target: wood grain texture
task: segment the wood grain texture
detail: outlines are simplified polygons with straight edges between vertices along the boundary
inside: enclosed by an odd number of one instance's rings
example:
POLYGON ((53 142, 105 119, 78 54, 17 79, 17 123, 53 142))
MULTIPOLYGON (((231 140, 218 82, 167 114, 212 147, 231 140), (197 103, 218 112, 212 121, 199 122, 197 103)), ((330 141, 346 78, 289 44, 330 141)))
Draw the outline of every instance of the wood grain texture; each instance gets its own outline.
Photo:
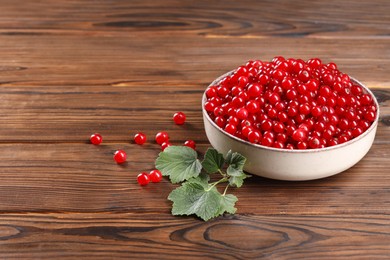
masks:
POLYGON ((282 259, 390 259, 390 85, 390 2, 386 0, 356 1, 265 0, 261 1, 185 1, 173 0, 155 1, 75 0, 43 1, 0 0, 0 255, 0 259, 282 259), (341 174, 329 178, 306 182, 284 182, 255 177, 250 178, 242 188, 230 191, 239 198, 236 215, 226 215, 205 223, 193 217, 174 217, 170 215, 171 203, 165 198, 174 187, 168 180, 142 188, 135 182, 138 172, 151 170, 160 149, 152 140, 157 131, 168 130, 173 144, 181 144, 188 139, 196 140, 200 155, 210 146, 203 129, 201 109, 202 93, 209 83, 222 74, 252 59, 269 60, 278 55, 307 59, 316 56, 324 61, 337 63, 340 70, 356 78, 372 89, 380 104, 381 114, 376 139, 370 151, 358 164, 341 174), (128 151, 128 163, 119 166, 113 162, 112 155, 117 148, 128 151), (186 113, 188 120, 184 126, 175 126, 170 117, 178 110, 186 113), (143 146, 134 145, 130 140, 138 130, 146 133, 149 141, 143 146), (88 138, 93 132, 100 132, 104 139, 102 146, 89 145, 88 138))
MULTIPOLYGON (((136 182, 136 177, 139 172, 153 169, 155 159, 160 150, 157 144, 147 144, 142 147, 135 144, 118 143, 99 146, 76 144, 4 144, 0 146, 0 180, 0 212, 64 212, 161 212, 168 215, 172 204, 166 199, 169 193, 175 187, 166 178, 160 184, 152 184, 142 189, 136 182), (124 165, 116 165, 111 157, 116 149, 124 149, 128 154, 128 162, 124 165), (23 160, 13 157, 16 152, 23 160)), ((388 144, 379 144, 374 146, 367 156, 353 168, 339 175, 330 178, 308 182, 283 182, 254 177, 248 180, 243 188, 230 190, 239 197, 238 214, 362 214, 390 214, 390 208, 386 207, 390 194, 389 186, 390 176, 382 174, 390 167, 388 144)), ((200 145, 198 150, 202 153, 207 149, 208 145, 200 145)))
POLYGON ((313 259, 387 259, 390 248, 388 241, 390 237, 390 219, 374 215, 367 215, 279 216, 240 215, 220 217, 207 223, 195 221, 191 218, 181 218, 151 213, 145 214, 40 214, 30 213, 25 215, 11 214, 3 214, 0 220, 0 254, 8 259, 36 258, 47 259, 58 257, 65 259, 114 259, 131 257, 137 259, 171 259, 176 258, 185 259, 300 259, 309 257, 313 259))

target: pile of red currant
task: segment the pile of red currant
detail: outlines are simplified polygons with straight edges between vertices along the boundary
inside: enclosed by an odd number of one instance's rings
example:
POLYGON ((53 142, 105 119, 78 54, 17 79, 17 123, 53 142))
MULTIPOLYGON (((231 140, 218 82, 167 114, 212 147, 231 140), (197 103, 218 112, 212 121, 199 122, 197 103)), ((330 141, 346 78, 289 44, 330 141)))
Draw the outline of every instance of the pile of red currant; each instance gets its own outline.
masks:
POLYGON ((285 149, 311 149, 322 148, 344 143, 360 135, 368 129, 376 118, 377 109, 372 96, 346 74, 339 71, 335 63, 324 64, 320 59, 314 58, 306 61, 299 59, 286 59, 280 56, 274 58, 269 62, 257 60, 248 62, 220 80, 206 90, 206 100, 204 107, 211 119, 221 128, 228 133, 251 143, 271 147, 285 149))
MULTIPOLYGON (((148 173, 144 172, 137 175, 137 181, 142 187, 152 182, 156 183, 162 181, 162 174, 159 170, 155 169, 148 173)), ((161 150, 163 151, 172 144, 169 141, 169 136, 167 132, 158 132, 155 137, 155 142, 161 146, 161 150)), ((114 152, 113 158, 116 163, 121 164, 125 163, 127 159, 127 153, 123 150, 118 150, 114 152)), ((183 125, 186 119, 186 115, 182 112, 178 112, 173 115, 173 120, 175 124, 179 125, 183 125)), ((147 139, 145 134, 141 132, 134 135, 134 143, 141 145, 145 143, 147 139)), ((95 145, 100 145, 103 140, 102 135, 98 133, 90 135, 90 142, 95 145)), ((196 142, 192 140, 188 140, 183 144, 195 150, 196 146, 196 142)))

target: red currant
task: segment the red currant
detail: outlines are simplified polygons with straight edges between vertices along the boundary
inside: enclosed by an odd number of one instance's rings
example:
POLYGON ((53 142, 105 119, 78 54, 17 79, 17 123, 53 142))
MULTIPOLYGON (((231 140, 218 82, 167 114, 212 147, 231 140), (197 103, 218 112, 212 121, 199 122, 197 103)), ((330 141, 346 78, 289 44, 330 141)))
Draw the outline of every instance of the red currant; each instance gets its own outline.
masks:
POLYGON ((134 142, 137 144, 141 145, 145 143, 146 141, 146 136, 145 134, 140 132, 141 133, 137 133, 134 137, 134 142))
POLYGON ((162 179, 162 173, 158 170, 157 169, 150 171, 150 172, 148 176, 151 182, 156 183, 160 182, 162 179))
POLYGON ((196 149, 196 145, 195 141, 191 140, 186 140, 188 141, 185 141, 184 145, 191 148, 195 150, 196 149))
POLYGON ((262 89, 263 91, 262 85, 255 83, 254 83, 250 85, 249 86, 247 90, 247 94, 248 92, 249 97, 255 98, 261 95, 262 93, 262 89))
POLYGON ((247 109, 243 107, 238 109, 237 108, 236 114, 237 118, 243 120, 247 118, 249 114, 247 109))
POLYGON ((121 150, 117 150, 114 154, 114 157, 113 157, 116 163, 120 164, 125 162, 126 160, 127 155, 125 151, 121 150))
POLYGON ((96 134, 92 134, 90 137, 90 142, 95 145, 100 145, 102 142, 102 136, 98 133, 94 133, 96 134))
POLYGON ((158 132, 155 137, 155 140, 157 144, 161 145, 163 143, 168 141, 169 140, 169 136, 168 133, 164 132, 158 132))
POLYGON ((258 143, 261 139, 261 133, 259 131, 253 130, 255 131, 250 131, 248 135, 248 141, 252 143, 258 143))
POLYGON ((293 132, 292 137, 295 141, 300 142, 306 141, 307 137, 307 131, 303 130, 305 129, 299 128, 297 129, 293 132))
POLYGON ((174 123, 177 125, 182 125, 184 124, 186 119, 186 115, 182 112, 176 112, 173 116, 174 123))
POLYGON ((161 146, 161 150, 163 151, 168 147, 172 145, 167 141, 167 142, 162 143, 161 146))
POLYGON ((371 95, 365 92, 363 88, 352 81, 348 75, 340 72, 334 63, 323 64, 321 60, 317 58, 310 59, 306 62, 299 59, 287 59, 277 56, 271 62, 251 61, 240 67, 231 75, 224 78, 218 83, 206 90, 206 100, 204 108, 217 125, 228 133, 252 143, 283 149, 316 149, 343 143, 360 135, 371 126, 377 116, 377 109, 371 95))
POLYGON ((150 180, 150 178, 148 174, 144 172, 140 173, 137 177, 137 181, 139 185, 144 186, 148 184, 149 184, 150 180))
POLYGON ((225 127, 225 129, 224 130, 228 133, 232 135, 234 135, 235 134, 237 130, 236 126, 230 123, 228 123, 225 127))

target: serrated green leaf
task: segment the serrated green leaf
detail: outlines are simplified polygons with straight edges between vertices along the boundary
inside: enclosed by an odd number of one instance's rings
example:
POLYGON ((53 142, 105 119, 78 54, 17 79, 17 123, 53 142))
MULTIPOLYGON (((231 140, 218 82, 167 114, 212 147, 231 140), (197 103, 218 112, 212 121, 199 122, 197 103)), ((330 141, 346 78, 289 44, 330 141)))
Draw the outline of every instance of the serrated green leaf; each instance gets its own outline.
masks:
POLYGON ((231 176, 229 179, 229 184, 230 186, 240 188, 243 184, 244 179, 249 178, 247 177, 251 177, 251 176, 244 173, 240 174, 242 175, 236 176, 231 176))
POLYGON ((230 163, 232 156, 233 152, 230 150, 229 150, 226 155, 225 161, 228 165, 230 163))
POLYGON ((204 170, 210 174, 214 173, 221 169, 224 163, 224 159, 222 154, 217 151, 216 149, 210 148, 206 151, 204 158, 204 159, 202 162, 202 166, 204 170))
POLYGON ((173 202, 172 213, 174 215, 189 215, 194 214, 205 221, 206 221, 219 215, 221 204, 221 198, 222 196, 215 187, 214 187, 209 190, 204 188, 201 184, 197 183, 189 182, 185 182, 182 186, 178 187, 169 194, 168 199, 173 202))
POLYGON ((201 163, 197 158, 197 153, 191 148, 184 146, 168 146, 164 151, 160 153, 156 161, 155 165, 157 169, 161 171, 164 176, 169 176, 172 183, 178 183, 187 180, 191 178, 196 177, 200 174, 202 167, 201 163))
POLYGON ((243 171, 242 169, 238 169, 234 167, 236 165, 229 165, 229 167, 227 169, 226 173, 230 176, 240 176, 245 173, 243 171))
POLYGON ((236 152, 229 154, 228 152, 227 159, 227 163, 232 167, 239 170, 242 170, 245 164, 246 160, 246 158, 242 155, 236 152))
POLYGON ((219 215, 223 214, 225 212, 232 214, 234 214, 235 213, 237 209, 234 207, 236 202, 238 201, 237 197, 231 194, 227 194, 224 196, 222 196, 221 201, 221 203, 218 214, 219 215))
POLYGON ((210 179, 209 175, 203 172, 199 174, 199 176, 192 178, 191 178, 186 182, 189 183, 195 183, 199 184, 205 188, 203 189, 207 189, 209 187, 209 183, 208 183, 210 179))

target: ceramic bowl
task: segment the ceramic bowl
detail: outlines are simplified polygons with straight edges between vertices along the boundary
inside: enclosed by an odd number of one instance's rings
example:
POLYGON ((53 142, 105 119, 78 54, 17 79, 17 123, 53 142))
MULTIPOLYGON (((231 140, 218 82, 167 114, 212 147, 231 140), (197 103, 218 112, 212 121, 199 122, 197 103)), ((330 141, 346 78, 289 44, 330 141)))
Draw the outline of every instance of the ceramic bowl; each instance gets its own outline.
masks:
MULTIPOLYGON (((365 92, 371 95, 377 108, 377 113, 376 118, 372 125, 361 135, 345 143, 329 147, 317 149, 297 150, 291 150, 268 147, 248 142, 238 138, 226 132, 220 128, 212 121, 204 108, 204 104, 206 100, 206 93, 203 94, 202 105, 204 126, 207 137, 212 146, 220 152, 226 154, 230 149, 234 152, 239 152, 247 158, 244 170, 251 174, 273 179, 293 181, 299 181, 319 179, 337 174, 346 170, 354 165, 364 157, 371 147, 375 137, 378 123, 379 113, 379 106, 375 97, 371 91, 361 83, 355 79, 351 78, 354 83, 361 86, 365 92)), ((208 86, 209 87, 216 84, 229 73, 218 78, 208 86)))

